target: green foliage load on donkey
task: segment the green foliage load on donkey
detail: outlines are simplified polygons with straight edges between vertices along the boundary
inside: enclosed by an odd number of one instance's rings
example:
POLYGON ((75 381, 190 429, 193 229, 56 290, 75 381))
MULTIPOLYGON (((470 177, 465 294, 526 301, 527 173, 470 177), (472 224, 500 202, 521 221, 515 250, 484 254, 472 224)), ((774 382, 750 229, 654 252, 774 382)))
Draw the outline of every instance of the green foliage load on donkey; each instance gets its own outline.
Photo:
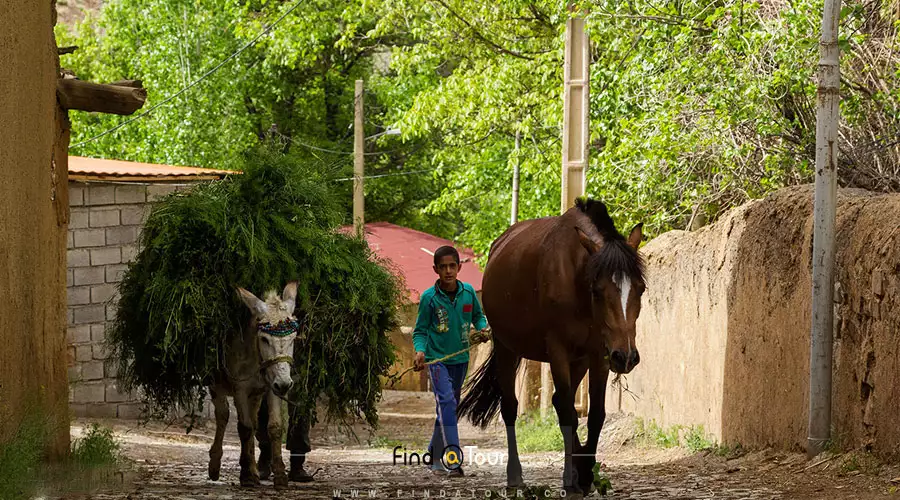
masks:
POLYGON ((154 416, 177 407, 189 412, 199 410, 209 378, 219 370, 226 337, 241 330, 250 317, 234 291, 237 285, 259 294, 269 289, 278 289, 291 280, 298 280, 297 316, 301 326, 295 349, 294 388, 289 398, 315 420, 315 400, 324 395, 330 417, 340 420, 363 416, 371 425, 377 422, 375 406, 381 394, 380 375, 385 375, 395 356, 386 333, 395 326, 395 306, 401 295, 401 284, 373 255, 365 241, 335 232, 344 215, 329 189, 329 176, 267 149, 245 155, 241 174, 170 195, 153 206, 141 236, 140 251, 121 282, 117 317, 108 338, 110 349, 119 362, 119 377, 125 391, 139 390, 154 416))

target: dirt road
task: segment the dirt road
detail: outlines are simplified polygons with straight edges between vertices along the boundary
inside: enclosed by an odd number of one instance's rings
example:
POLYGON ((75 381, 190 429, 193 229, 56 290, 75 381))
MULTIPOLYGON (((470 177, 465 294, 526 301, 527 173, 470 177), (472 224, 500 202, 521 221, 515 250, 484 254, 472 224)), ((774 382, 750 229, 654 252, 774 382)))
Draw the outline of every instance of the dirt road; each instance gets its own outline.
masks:
MULTIPOLYGON (((66 487, 57 485, 44 498, 90 498, 116 500, 175 499, 336 498, 496 498, 505 483, 505 466, 487 463, 466 465, 466 478, 452 480, 434 476, 421 465, 394 464, 392 447, 401 444, 410 452, 425 448, 433 423, 433 402, 427 394, 388 392, 381 408, 381 427, 374 435, 362 426, 355 428, 360 442, 319 425, 311 434, 314 450, 308 458, 309 472, 318 471, 312 484, 291 484, 289 491, 275 493, 270 480, 255 490, 242 489, 238 485, 238 445, 236 431, 227 435, 221 481, 213 482, 206 478, 207 453, 213 430, 211 426, 193 431, 189 436, 176 428, 165 429, 160 425, 139 428, 120 421, 103 422, 114 427, 133 466, 114 480, 88 493, 59 493, 66 487)), ((900 469, 879 464, 865 455, 839 456, 817 465, 800 454, 762 451, 728 459, 707 451, 693 454, 682 448, 662 449, 633 444, 633 417, 610 416, 603 431, 599 455, 614 488, 608 499, 853 499, 898 498, 900 469)), ((525 481, 531 486, 545 486, 551 497, 560 497, 562 456, 561 452, 522 454, 525 481)), ((482 431, 463 425, 460 435, 464 445, 475 445, 487 460, 505 451, 505 432, 498 426, 482 431)), ((73 438, 79 435, 87 421, 73 423, 73 438)))

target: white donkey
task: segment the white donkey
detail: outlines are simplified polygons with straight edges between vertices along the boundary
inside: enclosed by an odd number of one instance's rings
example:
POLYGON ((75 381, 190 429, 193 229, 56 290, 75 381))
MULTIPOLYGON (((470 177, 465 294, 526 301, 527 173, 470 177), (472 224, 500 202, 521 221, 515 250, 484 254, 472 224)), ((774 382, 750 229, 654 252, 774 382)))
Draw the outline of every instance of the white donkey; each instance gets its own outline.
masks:
POLYGON ((217 481, 220 473, 224 432, 229 418, 228 396, 232 396, 238 416, 238 431, 241 443, 240 468, 240 484, 246 487, 258 486, 260 482, 255 455, 254 437, 258 419, 258 413, 263 397, 267 398, 269 415, 268 434, 272 447, 271 465, 276 489, 287 488, 288 481, 281 453, 283 425, 280 397, 285 397, 292 385, 291 370, 293 362, 294 343, 299 326, 293 315, 295 306, 297 283, 292 281, 285 288, 280 298, 275 291, 268 291, 263 302, 244 288, 237 288, 241 298, 254 315, 240 336, 235 334, 229 339, 223 367, 209 387, 216 417, 216 435, 210 451, 209 478, 217 481))

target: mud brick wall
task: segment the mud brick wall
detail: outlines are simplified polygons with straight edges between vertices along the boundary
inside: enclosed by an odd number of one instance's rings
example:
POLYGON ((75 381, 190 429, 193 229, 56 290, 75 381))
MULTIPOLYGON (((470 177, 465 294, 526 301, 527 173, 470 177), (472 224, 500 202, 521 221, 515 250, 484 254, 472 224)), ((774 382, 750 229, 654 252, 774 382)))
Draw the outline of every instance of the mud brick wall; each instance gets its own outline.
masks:
POLYGON ((152 201, 176 190, 177 186, 162 184, 151 185, 71 182, 69 186, 70 220, 68 234, 67 271, 68 319, 67 341, 68 345, 69 401, 72 412, 79 417, 104 417, 137 418, 141 407, 131 395, 121 393, 116 386, 116 362, 109 359, 103 347, 106 329, 115 316, 118 284, 127 265, 135 257, 137 240, 152 201))
MULTIPOLYGON (((666 425, 701 425, 716 438, 727 443, 755 447, 802 449, 806 447, 809 382, 809 344, 811 324, 811 268, 813 191, 810 185, 786 189, 731 211, 718 222, 695 232, 672 231, 653 240, 642 250, 648 263, 648 286, 638 324, 637 341, 642 363, 626 378, 632 395, 622 396, 622 409, 666 425)), ((861 190, 839 190, 837 213, 833 403, 832 416, 835 443, 845 448, 865 447, 886 458, 900 457, 900 337, 900 194, 879 195, 861 190)), ((608 392, 607 407, 615 410, 618 404, 617 387, 608 392)))

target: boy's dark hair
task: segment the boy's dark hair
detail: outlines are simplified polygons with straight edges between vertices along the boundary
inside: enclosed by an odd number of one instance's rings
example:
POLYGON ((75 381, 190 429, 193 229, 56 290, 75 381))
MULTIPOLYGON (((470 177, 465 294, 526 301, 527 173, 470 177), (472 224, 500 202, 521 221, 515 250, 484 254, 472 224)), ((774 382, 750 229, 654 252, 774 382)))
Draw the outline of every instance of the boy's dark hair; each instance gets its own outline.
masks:
POLYGON ((454 248, 450 246, 441 246, 435 251, 434 256, 434 265, 437 266, 441 258, 447 256, 453 256, 455 260, 458 265, 460 264, 460 257, 458 251, 454 248))

